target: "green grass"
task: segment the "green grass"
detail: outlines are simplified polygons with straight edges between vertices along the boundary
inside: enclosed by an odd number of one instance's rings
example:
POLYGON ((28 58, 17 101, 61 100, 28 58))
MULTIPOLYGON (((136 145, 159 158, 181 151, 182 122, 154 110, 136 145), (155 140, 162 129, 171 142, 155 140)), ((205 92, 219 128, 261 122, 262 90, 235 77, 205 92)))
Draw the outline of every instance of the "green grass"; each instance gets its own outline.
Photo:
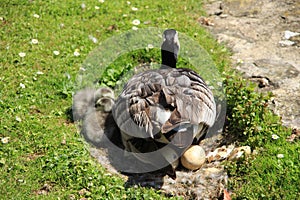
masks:
POLYGON ((229 124, 226 129, 226 134, 233 134, 240 145, 250 145, 258 154, 249 157, 237 162, 228 162, 226 166, 228 170, 229 178, 229 189, 233 190, 235 199, 295 199, 299 198, 300 191, 298 186, 300 183, 300 171, 299 167, 300 161, 300 146, 299 141, 289 142, 285 139, 292 134, 291 130, 281 125, 279 117, 274 115, 267 107, 271 95, 263 95, 255 92, 255 86, 244 80, 233 75, 234 76, 227 76, 225 83, 227 91, 228 120, 229 124))
MULTIPOLYGON (((99 199, 157 199, 166 198, 161 192, 145 188, 124 188, 123 180, 106 172, 89 154, 87 146, 79 134, 74 124, 70 122, 66 112, 71 106, 77 75, 82 63, 91 51, 98 46, 88 37, 91 35, 101 41, 131 29, 133 20, 138 18, 141 22, 139 28, 155 27, 164 28, 174 28, 197 40, 210 54, 219 70, 224 73, 224 83, 226 87, 228 106, 228 123, 227 132, 236 136, 241 145, 246 143, 260 152, 257 156, 227 165, 230 181, 229 187, 236 195, 237 199, 295 199, 299 194, 299 142, 289 143, 284 140, 291 132, 280 125, 279 119, 266 108, 267 98, 256 93, 251 85, 231 72, 227 50, 215 42, 208 32, 201 28, 196 20, 203 12, 201 5, 198 1, 131 1, 130 5, 125 1, 106 1, 102 3, 95 0, 52 1, 3 0, 0 9, 0 72, 0 136, 1 140, 0 147, 0 199, 78 199, 82 198, 99 199), (279 135, 279 140, 272 140, 272 134, 279 135), (32 39, 37 39, 39 44, 32 44, 32 39), (26 53, 26 57, 19 57, 20 52, 26 53), (285 158, 277 158, 277 154, 283 154, 285 158), (131 6, 137 7, 138 11, 132 11, 131 6), (79 52, 80 56, 74 56, 75 51, 79 52), (55 55, 52 51, 59 51, 59 55, 55 55), (38 13, 39 19, 33 16, 38 13), (84 2, 85 8, 81 8, 84 2), (8 143, 4 140, 8 137, 8 143)), ((153 56, 145 50, 132 55, 126 55, 112 64, 114 71, 109 71, 102 77, 106 85, 113 85, 123 72, 118 65, 132 67, 139 61, 148 61, 154 58, 159 62, 158 53, 153 52, 153 56)))

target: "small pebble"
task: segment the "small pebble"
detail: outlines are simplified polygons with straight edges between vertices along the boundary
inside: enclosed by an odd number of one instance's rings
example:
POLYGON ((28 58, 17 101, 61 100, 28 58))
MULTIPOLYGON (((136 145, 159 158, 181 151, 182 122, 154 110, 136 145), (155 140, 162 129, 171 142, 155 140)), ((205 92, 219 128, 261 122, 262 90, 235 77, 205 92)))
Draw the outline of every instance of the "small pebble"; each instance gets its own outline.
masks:
POLYGON ((279 44, 282 46, 291 46, 295 44, 295 42, 288 40, 281 40, 283 41, 279 41, 279 44))

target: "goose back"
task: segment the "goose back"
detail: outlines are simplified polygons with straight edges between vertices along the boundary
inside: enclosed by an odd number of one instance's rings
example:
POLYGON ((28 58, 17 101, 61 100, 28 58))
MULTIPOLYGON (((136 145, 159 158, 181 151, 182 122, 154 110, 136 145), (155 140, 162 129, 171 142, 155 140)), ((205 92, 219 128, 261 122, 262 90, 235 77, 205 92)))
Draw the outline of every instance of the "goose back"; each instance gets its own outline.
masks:
POLYGON ((152 138, 157 140, 163 136, 165 143, 169 142, 174 138, 174 134, 191 127, 193 129, 191 138, 199 137, 206 132, 207 128, 212 126, 215 120, 216 114, 215 104, 212 92, 203 80, 197 73, 190 69, 174 68, 169 68, 165 69, 161 69, 145 71, 135 75, 128 81, 118 99, 117 99, 113 108, 113 114, 117 124, 123 133, 139 138, 152 138))

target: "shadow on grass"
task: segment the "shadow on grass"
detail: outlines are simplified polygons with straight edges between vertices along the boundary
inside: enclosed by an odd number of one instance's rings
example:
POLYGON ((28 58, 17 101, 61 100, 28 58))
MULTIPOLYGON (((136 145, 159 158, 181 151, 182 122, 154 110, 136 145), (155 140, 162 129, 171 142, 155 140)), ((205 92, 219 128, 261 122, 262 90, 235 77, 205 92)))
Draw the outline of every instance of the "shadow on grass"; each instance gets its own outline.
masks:
MULTIPOLYGON (((154 172, 144 173, 133 173, 135 167, 147 167, 147 164, 143 163, 138 163, 136 158, 124 155, 125 150, 121 140, 121 136, 120 131, 115 122, 111 112, 107 113, 99 111, 95 108, 89 108, 85 116, 82 121, 74 121, 73 115, 72 108, 68 108, 65 112, 67 120, 74 122, 79 127, 81 135, 82 135, 86 142, 95 147, 95 151, 91 152, 92 156, 96 158, 99 163, 111 173, 126 176, 127 181, 123 184, 127 188, 137 186, 148 187, 156 189, 160 189, 163 184, 163 179, 164 177, 170 169, 167 167, 163 169, 154 172), (125 172, 127 171, 131 173, 125 172)), ((149 166, 149 171, 151 170, 151 166, 149 166)))

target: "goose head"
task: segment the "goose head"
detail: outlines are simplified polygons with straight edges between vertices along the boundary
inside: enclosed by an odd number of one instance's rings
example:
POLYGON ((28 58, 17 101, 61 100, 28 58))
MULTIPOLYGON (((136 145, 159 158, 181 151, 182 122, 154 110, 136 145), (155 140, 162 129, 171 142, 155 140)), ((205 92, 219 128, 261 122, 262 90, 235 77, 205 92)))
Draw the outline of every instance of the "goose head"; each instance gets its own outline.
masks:
POLYGON ((95 101, 95 106, 98 111, 110 112, 114 104, 114 93, 110 88, 102 87, 104 88, 100 88, 94 93, 95 101))
POLYGON ((168 29, 163 32, 163 42, 161 46, 162 65, 162 68, 166 68, 170 67, 172 68, 176 68, 176 64, 179 51, 180 45, 178 38, 178 33, 176 30, 172 29, 168 29))

